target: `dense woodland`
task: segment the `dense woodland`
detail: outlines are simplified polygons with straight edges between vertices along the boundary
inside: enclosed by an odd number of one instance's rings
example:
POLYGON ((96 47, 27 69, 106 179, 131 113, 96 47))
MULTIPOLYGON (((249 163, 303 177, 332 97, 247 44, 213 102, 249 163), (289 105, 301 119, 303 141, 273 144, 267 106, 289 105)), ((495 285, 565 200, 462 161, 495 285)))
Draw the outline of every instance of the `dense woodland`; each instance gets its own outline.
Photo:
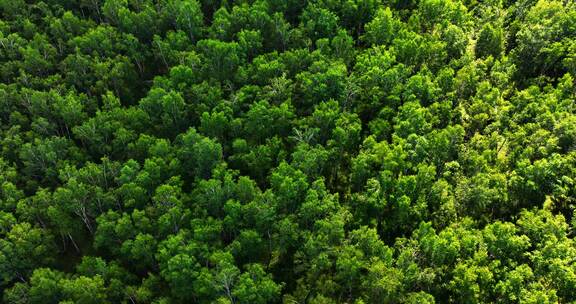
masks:
POLYGON ((576 2, 569 0, 239 0, 0 0, 0 301, 4 303, 128 303, 218 303, 222 304, 307 303, 576 303, 576 2))

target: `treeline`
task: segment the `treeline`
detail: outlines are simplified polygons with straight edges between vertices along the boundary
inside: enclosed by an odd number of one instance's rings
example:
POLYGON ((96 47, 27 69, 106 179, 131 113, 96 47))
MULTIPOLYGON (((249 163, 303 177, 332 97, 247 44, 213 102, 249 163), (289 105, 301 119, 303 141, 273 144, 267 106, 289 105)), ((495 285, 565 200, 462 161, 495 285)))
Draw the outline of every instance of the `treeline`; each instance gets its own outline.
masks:
POLYGON ((576 191, 576 3, 568 0, 309 0, 43 0, 0 0, 0 303, 219 303, 223 304, 294 303, 576 303, 576 244, 574 239, 576 191))

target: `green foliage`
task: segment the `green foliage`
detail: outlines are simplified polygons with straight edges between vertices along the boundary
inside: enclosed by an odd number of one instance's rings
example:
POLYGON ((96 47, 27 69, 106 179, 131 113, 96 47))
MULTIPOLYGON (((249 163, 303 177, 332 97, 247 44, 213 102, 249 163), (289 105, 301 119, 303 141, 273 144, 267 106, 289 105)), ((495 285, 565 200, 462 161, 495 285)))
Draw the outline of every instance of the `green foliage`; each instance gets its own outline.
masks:
POLYGON ((477 57, 486 57, 491 55, 495 58, 499 58, 504 49, 504 41, 503 32, 501 28, 495 28, 490 24, 485 24, 480 32, 476 45, 476 49, 475 49, 477 57))
POLYGON ((576 303, 576 107, 576 2, 547 0, 345 0, 280 1, 150 0, 0 0, 0 303, 20 303, 258 303, 576 303))

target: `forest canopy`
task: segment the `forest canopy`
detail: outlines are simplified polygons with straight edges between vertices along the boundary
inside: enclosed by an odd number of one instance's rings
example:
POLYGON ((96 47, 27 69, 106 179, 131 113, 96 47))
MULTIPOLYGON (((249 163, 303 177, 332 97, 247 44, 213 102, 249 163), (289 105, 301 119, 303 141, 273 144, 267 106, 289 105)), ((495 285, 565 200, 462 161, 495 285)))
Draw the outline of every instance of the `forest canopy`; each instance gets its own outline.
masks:
POLYGON ((0 302, 9 304, 174 303, 268 304, 404 303, 576 303, 576 2, 569 0, 47 0, 0 0, 0 302))

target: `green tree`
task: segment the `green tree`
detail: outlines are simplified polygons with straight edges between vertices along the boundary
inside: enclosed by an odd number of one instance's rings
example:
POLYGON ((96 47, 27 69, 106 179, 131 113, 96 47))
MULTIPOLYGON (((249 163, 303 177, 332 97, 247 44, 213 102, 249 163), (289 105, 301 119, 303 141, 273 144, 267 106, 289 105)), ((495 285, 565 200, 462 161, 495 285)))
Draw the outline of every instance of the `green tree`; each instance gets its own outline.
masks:
POLYGON ((495 58, 499 58, 504 50, 505 37, 503 37, 503 30, 499 27, 494 28, 494 26, 488 23, 484 25, 476 43, 476 47, 475 49, 477 57, 482 58, 492 55, 495 58))
POLYGON ((56 250, 52 236, 42 229, 33 227, 28 223, 24 222, 12 226, 10 230, 0 241, 0 264, 2 276, 2 285, 6 285, 11 283, 16 280, 23 281, 31 274, 34 269, 45 266, 50 266, 54 261, 56 250))

